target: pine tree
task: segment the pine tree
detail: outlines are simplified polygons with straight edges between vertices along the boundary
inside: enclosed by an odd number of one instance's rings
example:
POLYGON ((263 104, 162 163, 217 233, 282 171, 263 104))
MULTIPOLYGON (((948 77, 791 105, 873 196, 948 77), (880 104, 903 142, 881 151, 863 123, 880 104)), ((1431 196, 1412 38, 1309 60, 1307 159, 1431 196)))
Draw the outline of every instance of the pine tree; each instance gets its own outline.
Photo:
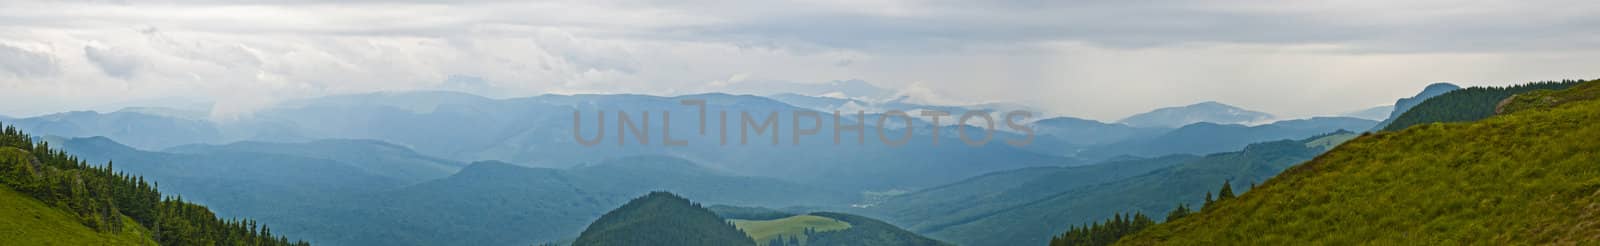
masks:
POLYGON ((1231 188, 1231 184, 1226 179, 1219 192, 1219 200, 1226 200, 1230 199, 1235 198, 1235 194, 1231 188))
POLYGON ((1193 213, 1185 204, 1180 203, 1174 210, 1169 213, 1166 219, 1166 222, 1170 222, 1175 220, 1189 215, 1193 213))

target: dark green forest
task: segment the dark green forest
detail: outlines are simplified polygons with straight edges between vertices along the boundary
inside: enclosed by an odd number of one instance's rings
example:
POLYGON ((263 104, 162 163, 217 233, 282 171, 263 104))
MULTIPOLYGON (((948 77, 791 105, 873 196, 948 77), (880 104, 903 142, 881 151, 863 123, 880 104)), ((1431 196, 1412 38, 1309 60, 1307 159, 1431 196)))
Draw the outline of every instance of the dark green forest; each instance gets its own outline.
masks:
MULTIPOLYGON (((1157 225, 1155 220, 1139 212, 1135 212, 1131 214, 1117 214, 1103 222, 1098 222, 1087 225, 1072 227, 1062 234, 1052 237, 1048 245, 1053 246, 1076 246, 1091 245, 1096 246, 1111 245, 1124 237, 1157 225)), ((1229 181, 1224 181, 1222 187, 1218 192, 1215 200, 1211 192, 1206 193, 1202 211, 1216 203, 1236 198, 1229 181)), ((1198 212, 1190 209, 1187 205, 1181 203, 1166 215, 1166 222, 1174 221, 1198 212)))
POLYGON ((1427 100, 1399 116, 1389 125, 1385 127, 1382 131, 1395 131, 1418 125, 1432 123, 1467 122, 1480 120, 1495 115, 1497 106, 1506 99, 1514 95, 1539 90, 1562 90, 1586 81, 1578 80, 1563 80, 1538 82, 1502 87, 1473 87, 1452 91, 1427 100))
POLYGON ((0 161, 0 182, 12 189, 75 215, 83 225, 104 232, 121 231, 125 226, 123 216, 150 230, 154 241, 162 245, 310 245, 303 241, 292 241, 282 235, 274 235, 268 227, 247 219, 221 219, 204 206, 183 201, 181 197, 166 196, 159 192, 156 185, 145 181, 142 177, 114 171, 113 163, 95 166, 63 151, 52 149, 47 142, 34 143, 34 138, 10 126, 1 125, 4 129, 0 134, 0 161))
POLYGON ((574 246, 590 246, 615 245, 620 246, 643 245, 700 245, 709 246, 740 245, 753 246, 757 244, 743 232, 700 205, 671 193, 657 191, 632 200, 618 208, 605 214, 588 226, 572 244, 574 246))

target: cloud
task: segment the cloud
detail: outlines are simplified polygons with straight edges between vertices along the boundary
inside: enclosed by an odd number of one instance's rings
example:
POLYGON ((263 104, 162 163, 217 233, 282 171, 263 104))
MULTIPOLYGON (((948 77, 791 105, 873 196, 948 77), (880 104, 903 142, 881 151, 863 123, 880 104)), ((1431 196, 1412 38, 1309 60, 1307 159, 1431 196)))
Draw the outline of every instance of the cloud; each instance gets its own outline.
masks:
MULTIPOLYGON (((1290 116, 1342 112, 1353 106, 1388 103, 1434 81, 1454 81, 1469 85, 1600 76, 1592 57, 1600 52, 1600 35, 1589 30, 1600 24, 1600 2, 1575 0, 1523 1, 1344 1, 1316 4, 1238 0, 1199 1, 963 1, 929 0, 809 1, 463 1, 362 0, 345 2, 241 0, 216 1, 169 0, 160 2, 8 1, 0 5, 0 61, 0 112, 13 115, 68 110, 85 105, 186 95, 216 101, 235 116, 278 100, 343 93, 444 88, 513 97, 549 93, 689 93, 768 85, 762 81, 792 82, 794 91, 845 79, 871 80, 871 85, 920 95, 912 98, 966 102, 1023 101, 1058 113, 1112 120, 1150 108, 1217 99, 1290 116), (52 97, 22 106, 23 98, 52 97)), ((842 92, 880 97, 897 92, 842 92)))
POLYGON ((128 79, 132 77, 136 71, 142 64, 131 54, 124 50, 118 50, 107 48, 98 48, 90 46, 85 46, 84 51, 85 57, 98 68, 107 75, 113 77, 128 79))
POLYGON ((3 44, 0 44, 0 74, 8 74, 17 78, 33 78, 54 76, 60 74, 60 69, 55 58, 48 54, 26 50, 21 48, 3 44))

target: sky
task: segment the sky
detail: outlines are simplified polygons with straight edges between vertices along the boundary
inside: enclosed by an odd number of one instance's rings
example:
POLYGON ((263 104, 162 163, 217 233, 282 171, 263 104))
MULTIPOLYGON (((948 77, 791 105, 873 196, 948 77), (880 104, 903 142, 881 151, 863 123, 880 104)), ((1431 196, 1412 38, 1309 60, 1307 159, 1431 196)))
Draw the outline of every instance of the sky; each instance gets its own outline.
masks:
POLYGON ((762 87, 766 83, 828 83, 855 79, 893 90, 920 102, 950 104, 1008 102, 1028 104, 1052 114, 1111 121, 1159 107, 1215 101, 1289 117, 1337 114, 1385 104, 1412 95, 1431 82, 1448 81, 1463 85, 1498 85, 1543 80, 1600 78, 1600 9, 1600 1, 1402 1, 1380 0, 1326 1, 911 1, 900 0, 746 1, 472 1, 360 0, 331 3, 293 0, 151 1, 0 1, 0 115, 18 117, 73 110, 181 102, 214 102, 212 117, 236 117, 286 99, 377 91, 456 90, 503 98, 553 93, 633 93, 673 95, 762 87))

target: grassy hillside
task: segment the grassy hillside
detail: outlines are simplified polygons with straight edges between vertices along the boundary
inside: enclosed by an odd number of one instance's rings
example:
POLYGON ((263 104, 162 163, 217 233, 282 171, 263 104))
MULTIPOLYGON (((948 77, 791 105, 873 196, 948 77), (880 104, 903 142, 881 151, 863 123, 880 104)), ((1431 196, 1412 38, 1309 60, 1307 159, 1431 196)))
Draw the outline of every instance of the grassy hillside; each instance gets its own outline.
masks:
POLYGON ((1527 109, 1473 123, 1435 124, 1423 125, 1399 131, 1359 137, 1315 159, 1287 171, 1239 198, 1218 203, 1215 208, 1134 234, 1119 243, 1138 245, 1161 244, 1187 244, 1206 245, 1222 243, 1273 245, 1296 244, 1454 244, 1477 243, 1502 244, 1571 244, 1600 241, 1600 194, 1600 128, 1600 101, 1559 95, 1594 95, 1595 84, 1578 87, 1586 93, 1544 93, 1563 103, 1540 107, 1521 105, 1527 109))
MULTIPOLYGON (((51 207, 47 204, 0 185, 0 244, 19 243, 26 242, 35 245, 157 245, 152 241, 148 230, 127 218, 123 218, 125 224, 134 225, 125 227, 119 232, 99 232, 82 224, 71 214, 51 207)), ((0 149, 0 155, 14 154, 21 151, 13 148, 0 149)))
POLYGON ((1395 118, 1392 123, 1384 127, 1383 131, 1396 131, 1417 125, 1440 122, 1468 122, 1483 119, 1494 115, 1498 104, 1513 95, 1538 90, 1558 90, 1570 87, 1584 81, 1557 81, 1538 82, 1504 87, 1474 87, 1456 90, 1428 99, 1395 118))
POLYGON ((731 220, 737 228, 743 231, 761 245, 771 246, 768 242, 778 236, 786 238, 796 238, 800 241, 806 241, 807 230, 820 231, 828 231, 848 229, 852 226, 842 221, 830 218, 811 215, 798 215, 789 217, 770 220, 731 220))
POLYGON ((684 198, 665 192, 653 192, 642 197, 635 199, 604 215, 588 226, 572 245, 577 246, 600 245, 703 245, 707 246, 730 245, 756 245, 749 237, 705 208, 684 198))

